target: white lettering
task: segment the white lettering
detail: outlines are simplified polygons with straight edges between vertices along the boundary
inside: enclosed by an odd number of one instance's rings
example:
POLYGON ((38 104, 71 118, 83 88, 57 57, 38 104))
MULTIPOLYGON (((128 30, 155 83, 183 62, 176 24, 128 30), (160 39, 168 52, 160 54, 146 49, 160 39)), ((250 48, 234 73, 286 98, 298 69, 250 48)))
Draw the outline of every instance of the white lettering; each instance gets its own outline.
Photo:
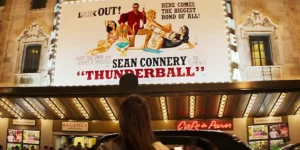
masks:
POLYGON ((237 68, 234 68, 233 71, 232 80, 235 81, 241 81, 241 77, 240 72, 237 68))
POLYGON ((233 30, 235 30, 235 22, 232 18, 228 17, 226 18, 227 22, 227 26, 233 30))
POLYGON ((51 38, 54 39, 55 38, 57 34, 57 30, 53 30, 51 33, 51 38))
POLYGON ((231 14, 232 13, 231 9, 231 5, 228 3, 226 3, 226 7, 227 13, 231 14))
POLYGON ((239 53, 234 51, 235 50, 230 50, 231 61, 237 64, 241 63, 240 62, 239 57, 239 53))
POLYGON ((231 33, 229 34, 230 38, 230 45, 237 47, 235 46, 237 46, 236 35, 235 35, 231 33))

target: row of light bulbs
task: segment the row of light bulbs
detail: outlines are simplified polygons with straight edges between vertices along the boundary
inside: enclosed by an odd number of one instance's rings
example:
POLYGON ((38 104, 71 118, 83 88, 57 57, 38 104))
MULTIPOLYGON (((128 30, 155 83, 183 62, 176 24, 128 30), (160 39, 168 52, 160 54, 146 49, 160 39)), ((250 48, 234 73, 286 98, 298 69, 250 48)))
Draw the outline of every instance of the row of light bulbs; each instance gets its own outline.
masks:
POLYGON ((103 106, 110 117, 112 121, 116 122, 117 120, 111 109, 108 104, 105 98, 100 98, 100 100, 103 106))
MULTIPOLYGON (((231 78, 232 73, 231 72, 232 70, 231 65, 230 46, 230 42, 229 42, 230 40, 228 27, 227 22, 227 13, 226 9, 227 11, 226 2, 225 0, 222 0, 224 10, 225 26, 225 31, 227 35, 227 40, 228 44, 227 45, 228 49, 228 53, 229 69, 229 77, 231 78)), ((220 116, 220 114, 217 115, 220 116)), ((221 117, 223 114, 222 112, 222 114, 221 117)))
POLYGON ((225 95, 223 95, 221 99, 220 105, 219 106, 218 117, 222 117, 224 112, 227 99, 227 96, 225 95))
POLYGON ((21 119, 22 119, 21 115, 17 112, 14 110, 16 109, 14 109, 7 104, 5 100, 6 99, 0 98, 0 105, 5 109, 12 115, 16 118, 21 119))
POLYGON ((54 103, 50 98, 45 99, 46 103, 47 101, 48 106, 50 106, 61 119, 64 119, 65 117, 62 112, 54 103))
POLYGON ((245 118, 249 116, 249 112, 250 113, 254 103, 257 97, 257 94, 252 94, 248 103, 247 107, 243 116, 245 118))
POLYGON ((90 118, 87 112, 79 101, 75 98, 74 97, 73 101, 82 114, 86 119, 89 119, 90 118))
POLYGON ((269 117, 273 117, 277 110, 280 106, 286 95, 286 93, 281 93, 275 104, 272 109, 269 115, 269 117))
POLYGON ((195 112, 195 96, 190 96, 189 99, 189 105, 190 103, 189 111, 190 113, 189 114, 190 118, 194 118, 195 112))
POLYGON ((166 121, 168 120, 168 112, 167 108, 166 99, 165 97, 160 97, 160 100, 159 98, 162 112, 163 120, 166 121))
POLYGON ((40 119, 44 119, 46 118, 33 107, 32 106, 28 101, 24 98, 22 101, 25 106, 38 118, 40 119))
MULTIPOLYGON (((0 105, 9 112, 15 117, 19 119, 22 119, 21 115, 18 113, 6 103, 5 99, 1 98, 0 99, 0 105)), ((281 93, 279 96, 270 113, 269 117, 275 116, 274 115, 279 107, 286 96, 286 93, 281 93)), ((112 111, 105 98, 100 98, 100 101, 110 117, 112 121, 117 121, 116 117, 112 111)), ((160 102, 163 118, 163 120, 167 121, 168 119, 168 113, 166 101, 166 97, 160 97, 160 102)), ((244 113, 243 117, 248 117, 251 110, 257 97, 257 94, 252 94, 249 100, 248 104, 244 113)), ((26 99, 22 99, 23 102, 26 107, 40 119, 45 119, 43 115, 40 113, 34 108, 32 106, 26 99)), ((49 97, 48 99, 44 99, 50 107, 61 117, 61 119, 65 118, 65 117, 62 112, 53 102, 49 97)), ((190 118, 194 118, 195 108, 195 96, 190 96, 189 99, 189 114, 190 118)), ((218 117, 222 117, 224 112, 225 107, 227 100, 228 97, 225 95, 223 95, 219 106, 218 117)), ((86 119, 89 119, 89 116, 86 111, 83 107, 81 103, 75 98, 74 97, 73 101, 78 108, 86 119)), ((295 115, 300 115, 300 106, 296 111, 295 115)))

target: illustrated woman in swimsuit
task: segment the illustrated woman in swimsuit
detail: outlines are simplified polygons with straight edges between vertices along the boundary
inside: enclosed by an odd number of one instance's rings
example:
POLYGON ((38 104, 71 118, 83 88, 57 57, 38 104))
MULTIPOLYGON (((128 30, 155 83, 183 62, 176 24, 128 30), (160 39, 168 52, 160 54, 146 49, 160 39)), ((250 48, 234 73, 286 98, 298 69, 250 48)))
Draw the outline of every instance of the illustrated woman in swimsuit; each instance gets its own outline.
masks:
POLYGON ((115 22, 111 20, 106 20, 108 21, 105 21, 106 30, 108 34, 106 40, 101 40, 98 42, 98 46, 95 48, 87 52, 88 53, 90 53, 92 55, 99 54, 97 53, 102 53, 106 52, 117 39, 117 31, 116 33, 117 26, 116 22, 115 22))
POLYGON ((135 35, 135 27, 137 23, 136 22, 133 26, 133 30, 128 24, 127 26, 126 22, 128 15, 126 14, 121 14, 120 19, 120 24, 118 28, 117 27, 117 31, 118 43, 116 44, 117 48, 120 52, 121 56, 125 56, 126 58, 127 54, 126 51, 129 49, 130 45, 129 39, 128 36, 129 31, 132 35, 135 35))
POLYGON ((153 35, 154 33, 154 37, 152 39, 152 46, 155 46, 156 40, 158 38, 161 36, 163 36, 167 33, 170 33, 172 31, 171 28, 172 27, 171 24, 167 24, 166 26, 163 26, 155 21, 156 17, 156 11, 152 9, 151 9, 147 11, 147 19, 148 23, 146 25, 146 29, 150 30, 150 32, 151 30, 153 35), (155 31, 155 29, 159 29, 161 31, 155 31))
POLYGON ((171 39, 169 39, 165 37, 159 37, 156 41, 155 46, 153 48, 157 50, 161 49, 162 48, 170 48, 177 47, 184 43, 189 43, 189 28, 187 26, 183 26, 179 29, 178 33, 176 33, 175 37, 171 39))

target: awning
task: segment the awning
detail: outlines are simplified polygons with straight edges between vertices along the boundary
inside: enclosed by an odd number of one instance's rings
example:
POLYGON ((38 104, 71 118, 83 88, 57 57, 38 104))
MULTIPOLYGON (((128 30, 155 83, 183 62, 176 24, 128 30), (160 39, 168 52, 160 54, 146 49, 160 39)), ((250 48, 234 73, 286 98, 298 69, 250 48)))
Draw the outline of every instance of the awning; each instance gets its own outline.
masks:
POLYGON ((136 93, 140 94, 147 99, 151 108, 152 120, 170 120, 193 119, 230 118, 255 117, 295 115, 300 107, 300 81, 273 81, 271 82, 253 82, 231 83, 201 84, 167 85, 144 85, 140 86, 136 89, 122 89, 117 86, 83 87, 22 87, 0 88, 0 115, 4 118, 41 119, 66 120, 118 120, 118 107, 129 93, 136 93))

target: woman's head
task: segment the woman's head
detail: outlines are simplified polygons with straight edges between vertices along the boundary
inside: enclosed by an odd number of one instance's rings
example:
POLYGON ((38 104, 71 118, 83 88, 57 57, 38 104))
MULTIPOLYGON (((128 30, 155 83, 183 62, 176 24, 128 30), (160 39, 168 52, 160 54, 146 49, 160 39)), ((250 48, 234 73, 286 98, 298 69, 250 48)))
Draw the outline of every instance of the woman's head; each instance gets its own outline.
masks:
POLYGON ((185 26, 180 27, 179 32, 180 35, 182 35, 182 39, 183 43, 188 43, 189 41, 189 28, 188 27, 184 25, 185 26))
POLYGON ((125 101, 120 105, 119 112, 119 122, 121 130, 121 138, 123 145, 124 149, 137 150, 150 150, 154 149, 152 145, 155 139, 152 131, 151 124, 151 118, 149 105, 145 99, 137 95, 132 95, 128 97, 127 97, 125 101))
POLYGON ((146 15, 148 20, 152 20, 156 19, 156 11, 152 9, 148 10, 146 15))
POLYGON ((106 31, 109 33, 117 28, 117 25, 115 21, 108 21, 106 28, 106 31))

